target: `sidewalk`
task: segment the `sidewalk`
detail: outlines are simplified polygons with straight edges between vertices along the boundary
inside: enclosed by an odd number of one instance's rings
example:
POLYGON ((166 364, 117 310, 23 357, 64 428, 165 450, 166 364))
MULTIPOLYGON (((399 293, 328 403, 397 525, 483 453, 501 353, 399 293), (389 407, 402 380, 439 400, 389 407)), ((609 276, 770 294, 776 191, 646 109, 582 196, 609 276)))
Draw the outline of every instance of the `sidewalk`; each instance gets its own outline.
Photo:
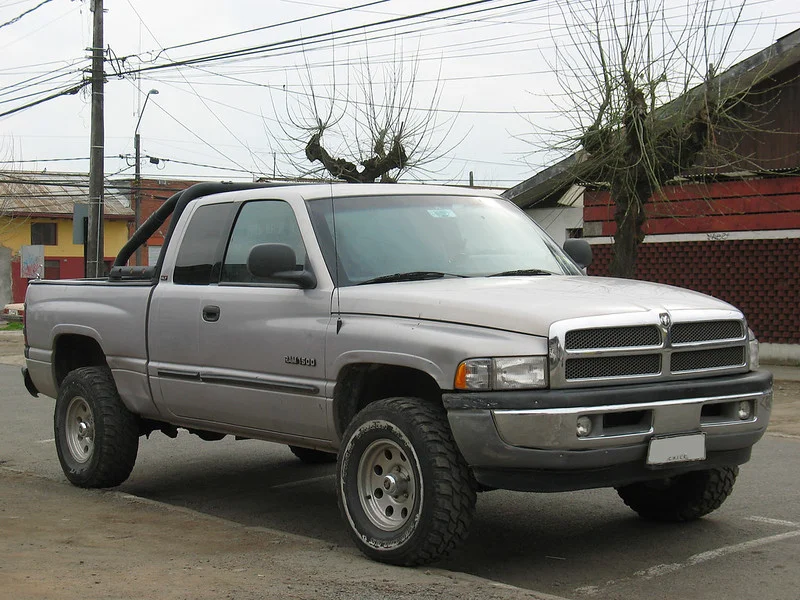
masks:
POLYGON ((19 473, 0 467, 0 594, 4 598, 63 600, 114 600, 151 598, 160 600, 281 599, 320 600, 380 600, 399 599, 518 600, 522 598, 544 600, 548 597, 468 575, 428 568, 398 568, 369 561, 352 548, 337 547, 321 541, 261 528, 247 527, 196 512, 130 497, 119 492, 84 490, 62 483, 19 473))
POLYGON ((762 364, 761 367, 772 372, 775 380, 778 381, 785 381, 800 382, 800 367, 762 364))

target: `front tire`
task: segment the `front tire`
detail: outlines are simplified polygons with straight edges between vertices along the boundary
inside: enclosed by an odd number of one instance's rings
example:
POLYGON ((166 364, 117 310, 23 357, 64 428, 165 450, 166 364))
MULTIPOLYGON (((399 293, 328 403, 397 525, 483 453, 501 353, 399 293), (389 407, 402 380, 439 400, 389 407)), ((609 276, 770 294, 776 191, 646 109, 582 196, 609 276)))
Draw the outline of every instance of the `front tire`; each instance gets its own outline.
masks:
POLYGON ((415 398, 391 398, 374 402, 358 413, 345 432, 337 469, 337 492, 340 509, 348 525, 351 536, 361 551, 374 560, 397 565, 416 565, 430 563, 444 558, 466 539, 476 503, 476 484, 452 437, 443 407, 415 398))
POLYGON ((667 522, 682 522, 695 520, 708 514, 720 507, 730 494, 739 471, 737 466, 694 471, 663 480, 640 482, 617 488, 617 492, 624 502, 644 519, 667 522))
POLYGON ((87 488, 103 488, 117 486, 127 479, 134 466, 138 450, 139 429, 137 417, 126 409, 120 398, 110 371, 107 367, 84 367, 70 372, 62 382, 56 402, 54 418, 55 442, 60 463, 68 480, 76 486, 87 488))

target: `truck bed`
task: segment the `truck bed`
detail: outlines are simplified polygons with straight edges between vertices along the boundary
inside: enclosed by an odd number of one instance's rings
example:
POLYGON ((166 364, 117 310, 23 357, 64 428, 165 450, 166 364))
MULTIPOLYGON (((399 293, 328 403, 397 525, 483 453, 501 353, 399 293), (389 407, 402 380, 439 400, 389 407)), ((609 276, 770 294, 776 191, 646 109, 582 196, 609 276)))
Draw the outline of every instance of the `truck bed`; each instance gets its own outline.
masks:
POLYGON ((70 336, 82 336, 95 341, 102 350, 120 389, 132 390, 132 397, 124 398, 126 403, 141 408, 140 403, 152 405, 147 384, 147 311, 153 286, 150 282, 119 282, 96 279, 74 280, 37 280, 31 282, 26 295, 26 311, 29 316, 26 323, 28 368, 33 382, 41 393, 52 397, 56 395, 58 372, 53 366, 58 345, 70 336))

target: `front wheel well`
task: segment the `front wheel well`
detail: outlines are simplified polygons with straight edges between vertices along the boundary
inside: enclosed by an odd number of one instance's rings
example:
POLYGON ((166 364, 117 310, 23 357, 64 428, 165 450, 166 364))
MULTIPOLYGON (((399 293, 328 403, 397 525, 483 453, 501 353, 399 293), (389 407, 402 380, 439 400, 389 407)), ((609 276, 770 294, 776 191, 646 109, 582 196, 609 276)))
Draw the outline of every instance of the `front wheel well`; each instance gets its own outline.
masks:
POLYGON ((55 344, 53 363, 56 382, 59 389, 66 376, 73 370, 84 367, 107 367, 106 357, 98 342, 92 338, 86 336, 74 334, 65 334, 58 337, 55 344))
POLYGON ((427 401, 442 404, 442 391, 433 377, 422 371, 412 368, 386 364, 360 363, 346 366, 340 373, 334 390, 333 406, 336 435, 340 438, 351 421, 360 410, 373 402, 387 398, 400 396, 420 398, 427 401))

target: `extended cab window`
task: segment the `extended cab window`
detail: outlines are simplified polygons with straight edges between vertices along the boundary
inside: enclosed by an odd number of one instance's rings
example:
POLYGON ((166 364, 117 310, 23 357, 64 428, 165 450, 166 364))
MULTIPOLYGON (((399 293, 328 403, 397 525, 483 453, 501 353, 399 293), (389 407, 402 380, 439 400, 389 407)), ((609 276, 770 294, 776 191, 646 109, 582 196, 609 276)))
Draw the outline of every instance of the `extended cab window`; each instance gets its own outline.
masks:
POLYGON ((219 278, 221 253, 221 246, 224 242, 227 231, 228 216, 232 206, 229 202, 224 204, 215 204, 199 207, 193 215, 181 242, 175 267, 173 279, 175 284, 206 285, 217 282, 219 278))
POLYGON ((306 253, 301 234, 294 212, 288 203, 278 200, 249 201, 242 208, 236 220, 226 254, 222 271, 221 282, 238 283, 270 283, 272 280, 264 280, 254 277, 247 268, 247 261, 250 251, 255 245, 267 243, 277 243, 289 245, 295 251, 298 267, 302 268, 306 261, 306 253))

